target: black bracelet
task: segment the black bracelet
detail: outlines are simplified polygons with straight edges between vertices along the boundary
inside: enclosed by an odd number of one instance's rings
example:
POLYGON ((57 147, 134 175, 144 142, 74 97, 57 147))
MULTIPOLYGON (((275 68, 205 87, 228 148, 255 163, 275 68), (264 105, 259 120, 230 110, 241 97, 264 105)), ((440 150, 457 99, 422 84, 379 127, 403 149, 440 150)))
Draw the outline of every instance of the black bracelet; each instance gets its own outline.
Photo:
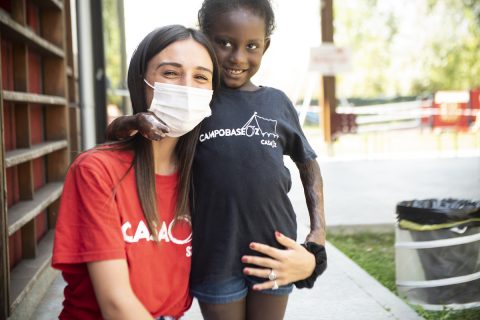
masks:
POLYGON ((308 278, 294 282, 295 285, 298 289, 303 288, 312 288, 316 280, 325 270, 327 266, 327 258, 326 251, 324 246, 313 242, 308 242, 301 245, 315 256, 316 265, 314 270, 312 274, 308 278))

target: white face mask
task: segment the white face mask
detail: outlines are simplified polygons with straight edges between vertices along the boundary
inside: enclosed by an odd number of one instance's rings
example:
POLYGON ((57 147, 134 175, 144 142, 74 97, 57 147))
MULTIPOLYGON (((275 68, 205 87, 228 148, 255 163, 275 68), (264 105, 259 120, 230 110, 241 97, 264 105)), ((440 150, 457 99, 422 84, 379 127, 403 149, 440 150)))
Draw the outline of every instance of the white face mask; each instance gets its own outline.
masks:
POLYGON ((214 91, 212 90, 155 82, 153 86, 144 79, 145 83, 154 89, 154 95, 149 110, 155 114, 159 119, 165 123, 170 130, 166 135, 170 137, 179 137, 187 133, 197 126, 203 119, 211 115, 211 110, 209 105, 214 91))

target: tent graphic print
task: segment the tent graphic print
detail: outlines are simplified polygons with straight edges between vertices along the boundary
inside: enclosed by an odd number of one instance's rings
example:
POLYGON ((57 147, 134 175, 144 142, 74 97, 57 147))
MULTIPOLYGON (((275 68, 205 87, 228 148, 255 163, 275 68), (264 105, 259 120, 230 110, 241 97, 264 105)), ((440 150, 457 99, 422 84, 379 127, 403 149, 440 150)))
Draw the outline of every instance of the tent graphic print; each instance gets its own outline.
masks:
POLYGON ((277 121, 261 117, 257 115, 256 111, 252 116, 245 124, 245 125, 241 128, 245 130, 247 136, 250 137, 256 134, 260 133, 263 137, 267 136, 268 137, 278 138, 279 137, 276 131, 277 121))

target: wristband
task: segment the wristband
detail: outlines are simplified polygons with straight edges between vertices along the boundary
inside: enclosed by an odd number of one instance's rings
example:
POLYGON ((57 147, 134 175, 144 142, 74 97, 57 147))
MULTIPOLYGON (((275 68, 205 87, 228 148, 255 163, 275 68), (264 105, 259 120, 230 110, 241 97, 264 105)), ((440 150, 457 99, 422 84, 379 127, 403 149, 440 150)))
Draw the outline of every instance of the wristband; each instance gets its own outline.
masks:
POLYGON ((294 282, 295 285, 298 289, 303 288, 312 288, 316 280, 325 270, 327 266, 327 257, 326 252, 324 246, 313 242, 307 242, 301 245, 308 251, 314 255, 316 264, 313 272, 308 278, 294 282))

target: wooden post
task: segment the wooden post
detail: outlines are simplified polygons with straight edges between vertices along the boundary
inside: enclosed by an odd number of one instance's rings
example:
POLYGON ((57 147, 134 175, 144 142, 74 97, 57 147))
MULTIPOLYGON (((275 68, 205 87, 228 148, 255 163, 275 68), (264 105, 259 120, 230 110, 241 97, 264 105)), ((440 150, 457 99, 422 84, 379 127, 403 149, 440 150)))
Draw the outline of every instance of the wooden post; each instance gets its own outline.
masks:
MULTIPOLYGON (((321 116, 323 125, 324 141, 329 149, 331 147, 332 139, 332 117, 335 113, 336 104, 335 89, 335 76, 321 76, 321 93, 319 100, 322 104, 323 107, 321 116)), ((333 27, 333 0, 321 0, 321 31, 322 43, 333 43, 334 28, 333 27)))
MULTIPOLYGON (((9 314, 9 288, 10 290, 9 281, 9 277, 8 244, 8 234, 7 211, 6 181, 5 174, 5 165, 4 161, 5 155, 5 148, 3 139, 0 139, 0 319, 6 319, 9 314)), ((0 92, 0 133, 3 137, 4 126, 3 111, 3 99, 0 92)), ((2 69, 0 62, 0 70, 2 69)), ((0 81, 0 88, 1 86, 1 79, 0 81)))

